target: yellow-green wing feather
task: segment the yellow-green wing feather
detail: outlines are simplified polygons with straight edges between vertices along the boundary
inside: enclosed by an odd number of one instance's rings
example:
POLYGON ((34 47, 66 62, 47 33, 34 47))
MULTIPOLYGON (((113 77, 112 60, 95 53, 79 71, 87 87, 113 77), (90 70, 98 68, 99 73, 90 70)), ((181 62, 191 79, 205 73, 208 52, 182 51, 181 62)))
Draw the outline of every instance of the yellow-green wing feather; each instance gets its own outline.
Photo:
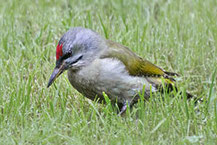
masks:
POLYGON ((128 48, 118 43, 108 40, 107 39, 107 44, 108 48, 103 52, 101 58, 116 58, 124 63, 124 64, 129 72, 130 75, 141 76, 146 76, 150 75, 151 76, 153 75, 164 76, 168 74, 162 69, 148 61, 141 58, 134 53, 128 48))
MULTIPOLYGON (((174 76, 178 76, 178 74, 172 72, 168 72, 162 69, 148 61, 141 58, 134 53, 128 48, 118 43, 108 40, 106 41, 107 45, 107 49, 104 49, 104 52, 102 52, 101 58, 115 58, 119 60, 124 64, 130 75, 137 76, 146 77, 149 82, 154 85, 160 88, 161 90, 162 86, 162 83, 166 83, 165 84, 168 88, 166 89, 170 90, 174 90, 173 89, 177 90, 175 83, 175 80, 171 77, 174 76)), ((187 98, 191 98, 193 97, 191 94, 187 93, 187 98)))

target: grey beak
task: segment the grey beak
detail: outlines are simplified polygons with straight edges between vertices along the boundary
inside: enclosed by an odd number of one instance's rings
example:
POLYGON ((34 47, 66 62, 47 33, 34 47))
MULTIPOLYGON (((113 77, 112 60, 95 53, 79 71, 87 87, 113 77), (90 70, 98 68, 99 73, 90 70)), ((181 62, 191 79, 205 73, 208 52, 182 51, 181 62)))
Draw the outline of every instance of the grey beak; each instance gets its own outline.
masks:
POLYGON ((47 88, 50 87, 55 80, 57 78, 63 73, 65 69, 64 64, 63 64, 59 67, 55 67, 55 68, 52 74, 51 75, 51 76, 48 83, 47 88))

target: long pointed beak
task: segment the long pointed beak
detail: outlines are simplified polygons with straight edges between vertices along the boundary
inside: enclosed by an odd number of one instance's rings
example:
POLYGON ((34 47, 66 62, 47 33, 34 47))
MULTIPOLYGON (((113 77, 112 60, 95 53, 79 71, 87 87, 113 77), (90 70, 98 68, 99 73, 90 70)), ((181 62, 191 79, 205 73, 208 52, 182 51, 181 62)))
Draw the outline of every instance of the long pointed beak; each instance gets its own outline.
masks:
POLYGON ((47 88, 50 87, 55 80, 57 77, 58 79, 58 75, 59 76, 63 73, 65 69, 65 65, 63 64, 59 67, 55 67, 55 68, 52 74, 51 75, 51 76, 48 83, 47 88))

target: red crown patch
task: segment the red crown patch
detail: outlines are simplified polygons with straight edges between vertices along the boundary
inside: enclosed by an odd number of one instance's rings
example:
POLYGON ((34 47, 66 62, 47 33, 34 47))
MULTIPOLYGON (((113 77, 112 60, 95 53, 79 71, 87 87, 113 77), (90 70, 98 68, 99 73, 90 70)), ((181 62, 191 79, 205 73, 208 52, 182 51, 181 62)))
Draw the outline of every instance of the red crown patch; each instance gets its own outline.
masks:
POLYGON ((56 50, 56 60, 60 60, 58 59, 63 55, 63 51, 62 50, 63 44, 58 44, 56 50))

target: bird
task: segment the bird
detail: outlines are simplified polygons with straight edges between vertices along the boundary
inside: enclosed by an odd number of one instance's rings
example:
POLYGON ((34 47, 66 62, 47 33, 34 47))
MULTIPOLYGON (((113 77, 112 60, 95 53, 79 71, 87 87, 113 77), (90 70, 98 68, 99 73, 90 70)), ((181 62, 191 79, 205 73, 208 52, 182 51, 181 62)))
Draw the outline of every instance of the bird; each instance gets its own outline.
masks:
MULTIPOLYGON (((56 50, 56 65, 49 79, 47 87, 50 87, 57 77, 67 70, 68 78, 69 81, 74 88, 83 95, 91 100, 98 99, 100 103, 104 101, 103 93, 107 94, 112 104, 118 106, 119 114, 123 114, 126 110, 128 106, 133 106, 140 99, 139 93, 144 90, 144 98, 148 100, 150 98, 150 94, 156 92, 162 92, 163 86, 166 86, 168 91, 175 90, 177 91, 176 82, 174 77, 179 75, 176 73, 166 71, 156 65, 145 59, 140 57, 127 47, 121 44, 105 38, 98 33, 90 29, 81 27, 75 27, 70 29, 62 36, 57 45, 56 50)), ((192 98, 191 94, 187 93, 187 98, 192 98)))

